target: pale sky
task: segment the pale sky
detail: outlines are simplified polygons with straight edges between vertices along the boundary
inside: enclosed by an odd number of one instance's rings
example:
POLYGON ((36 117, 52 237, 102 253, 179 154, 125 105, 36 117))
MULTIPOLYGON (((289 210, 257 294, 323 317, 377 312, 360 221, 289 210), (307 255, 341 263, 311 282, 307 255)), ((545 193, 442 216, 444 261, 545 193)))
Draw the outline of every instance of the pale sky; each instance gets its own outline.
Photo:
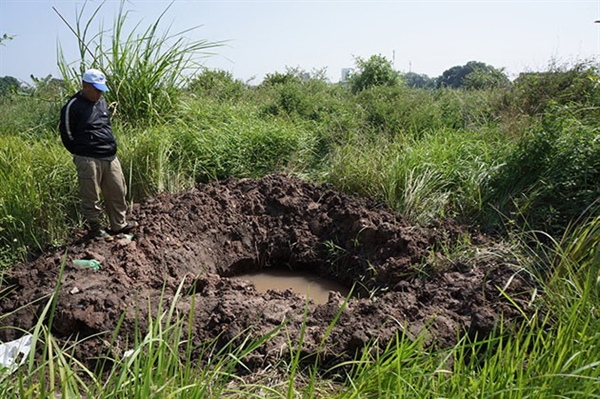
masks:
MULTIPOLYGON (((315 0, 311 1, 197 0, 175 0, 159 25, 173 33, 200 26, 186 35, 192 40, 227 41, 224 46, 211 50, 216 54, 202 61, 208 68, 230 71, 236 79, 258 83, 269 73, 285 72, 286 67, 298 67, 309 72, 326 68, 328 77, 333 83, 340 80, 342 68, 354 68, 356 57, 366 59, 373 55, 386 56, 401 73, 411 71, 437 77, 451 67, 473 61, 479 61, 505 70, 512 78, 520 72, 545 70, 553 59, 563 64, 586 60, 598 62, 600 51, 600 22, 600 0, 529 1, 525 0, 433 1, 339 1, 315 0)), ((44 77, 50 74, 61 77, 57 67, 57 49, 60 43, 68 61, 78 61, 76 38, 52 7, 72 24, 76 25, 76 15, 85 2, 70 0, 0 0, 0 36, 6 34, 15 38, 0 45, 0 76, 12 76, 30 83, 29 76, 44 77)), ((124 7, 130 11, 129 22, 147 28, 166 9, 171 1, 153 0, 129 0, 124 7)), ((101 10, 99 19, 92 23, 91 30, 97 33, 101 20, 106 28, 111 27, 121 1, 107 0, 101 10)), ((89 0, 85 8, 87 17, 102 2, 89 0)))

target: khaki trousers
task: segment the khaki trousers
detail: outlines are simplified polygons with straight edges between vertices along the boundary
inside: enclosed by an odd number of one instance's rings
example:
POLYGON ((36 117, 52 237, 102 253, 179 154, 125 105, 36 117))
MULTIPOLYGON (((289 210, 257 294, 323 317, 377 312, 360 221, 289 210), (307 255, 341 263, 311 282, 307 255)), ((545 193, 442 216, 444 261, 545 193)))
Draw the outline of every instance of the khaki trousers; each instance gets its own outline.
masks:
POLYGON ((118 157, 111 161, 102 160, 94 158, 74 155, 73 160, 77 171, 81 204, 81 210, 84 217, 90 225, 99 225, 100 221, 100 215, 102 210, 100 196, 101 192, 103 197, 107 216, 108 216, 110 227, 113 231, 118 231, 126 225, 126 217, 127 205, 125 196, 127 189, 124 177, 118 157))

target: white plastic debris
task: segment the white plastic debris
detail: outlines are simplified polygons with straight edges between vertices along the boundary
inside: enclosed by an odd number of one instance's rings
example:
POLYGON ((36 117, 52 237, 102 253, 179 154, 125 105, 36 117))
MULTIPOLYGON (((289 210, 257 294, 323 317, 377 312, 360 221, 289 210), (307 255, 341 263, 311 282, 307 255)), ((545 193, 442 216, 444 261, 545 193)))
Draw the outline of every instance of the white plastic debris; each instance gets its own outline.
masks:
POLYGON ((134 350, 135 349, 130 349, 126 351, 123 354, 123 359, 124 359, 131 356, 132 354, 133 356, 134 350))
POLYGON ((30 351, 32 342, 32 335, 28 334, 16 340, 6 343, 0 345, 0 373, 13 373, 18 367, 24 363, 30 351))

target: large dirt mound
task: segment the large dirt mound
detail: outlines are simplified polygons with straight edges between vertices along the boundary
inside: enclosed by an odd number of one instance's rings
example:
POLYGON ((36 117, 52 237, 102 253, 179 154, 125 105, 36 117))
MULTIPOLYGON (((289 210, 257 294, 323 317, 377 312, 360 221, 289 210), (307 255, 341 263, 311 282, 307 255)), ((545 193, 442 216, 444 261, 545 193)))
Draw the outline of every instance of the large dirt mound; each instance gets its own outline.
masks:
POLYGON ((484 337, 501 320, 510 320, 519 314, 506 299, 506 294, 518 302, 529 290, 526 280, 511 266, 492 256, 473 256, 468 263, 450 259, 441 249, 450 248, 467 233, 454 226, 432 226, 426 229, 417 228, 396 215, 366 200, 344 195, 327 186, 318 186, 285 175, 271 175, 259 180, 235 179, 200 186, 178 195, 164 194, 134 208, 132 218, 141 223, 134 239, 118 238, 111 242, 100 240, 81 240, 66 248, 43 254, 32 262, 18 265, 5 275, 0 296, 0 340, 13 339, 34 326, 47 301, 41 299, 55 291, 61 265, 66 261, 52 326, 53 334, 61 340, 89 338, 77 347, 77 355, 86 360, 107 353, 106 344, 123 317, 116 340, 110 349, 113 357, 125 351, 136 328, 144 329, 159 307, 167 308, 183 281, 183 294, 174 307, 186 318, 191 308, 194 314, 190 337, 196 345, 212 339, 221 344, 264 335, 286 321, 285 333, 276 336, 258 349, 247 361, 247 366, 262 366, 285 354, 304 326, 303 352, 308 355, 322 347, 319 357, 324 363, 346 360, 370 342, 386 343, 399 332, 409 339, 422 336, 426 345, 438 347, 453 345, 460 336, 484 337), (258 293, 252 283, 229 278, 235 275, 265 268, 283 268, 312 272, 354 288, 355 294, 340 312, 345 299, 338 293, 332 292, 327 303, 319 305, 309 302, 305 315, 306 298, 289 290, 258 293), (100 270, 72 267, 72 260, 93 258, 101 262, 100 270), (328 335, 328 327, 339 312, 339 318, 328 335))

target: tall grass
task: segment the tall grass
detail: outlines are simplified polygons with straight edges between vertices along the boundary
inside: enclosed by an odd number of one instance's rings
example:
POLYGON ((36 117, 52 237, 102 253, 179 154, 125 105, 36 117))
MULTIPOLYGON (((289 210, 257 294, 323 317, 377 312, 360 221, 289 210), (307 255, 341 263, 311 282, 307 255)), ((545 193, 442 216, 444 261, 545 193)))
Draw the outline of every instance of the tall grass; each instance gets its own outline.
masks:
POLYGON ((11 135, 23 138, 30 138, 35 139, 52 137, 54 132, 59 123, 60 97, 58 93, 54 93, 46 97, 40 97, 36 94, 18 93, 0 96, 0 109, 2 109, 2 118, 0 118, 0 137, 7 135, 11 135))
POLYGON ((101 24, 96 32, 91 28, 99 14, 104 3, 100 4, 86 20, 85 5, 77 15, 74 28, 61 16, 75 35, 79 50, 80 59, 73 63, 65 59, 63 52, 59 50, 59 67, 64 78, 73 93, 79 89, 83 72, 90 67, 98 68, 106 73, 111 91, 105 94, 107 100, 112 106, 114 115, 124 121, 135 122, 154 122, 168 120, 177 106, 180 90, 187 81, 190 73, 200 70, 200 58, 208 56, 208 50, 223 44, 204 40, 188 41, 185 35, 198 27, 172 34, 169 28, 163 29, 162 22, 169 7, 150 25, 144 30, 138 22, 128 33, 129 11, 125 9, 126 1, 122 2, 111 29, 105 30, 101 24))
POLYGON ((1 261, 9 263, 21 259, 32 249, 39 250, 51 243, 60 242, 77 220, 76 204, 77 192, 74 170, 69 157, 62 147, 54 140, 34 140, 26 141, 17 136, 6 136, 2 138, 3 145, 0 149, 0 186, 2 190, 0 197, 0 252, 3 256, 1 261))
POLYGON ((475 91, 462 91, 442 89, 436 91, 421 89, 413 89, 400 86, 396 87, 374 87, 363 91, 349 100, 355 107, 362 120, 362 128, 363 133, 371 131, 379 135, 385 135, 390 137, 407 136, 416 137, 436 131, 446 129, 457 130, 462 129, 477 130, 498 124, 503 92, 499 90, 475 91))
MULTIPOLYGON (((355 194, 371 196, 402 213, 415 223, 425 223, 439 217, 457 217, 466 222, 500 230, 506 218, 521 226, 525 221, 530 228, 561 231, 568 221, 579 216, 598 195, 598 144, 596 128, 575 118, 578 113, 558 109, 542 121, 531 125, 526 135, 506 134, 512 125, 503 125, 488 109, 497 94, 451 92, 435 93, 420 91, 406 97, 407 103, 389 93, 407 93, 390 89, 361 93, 361 97, 354 97, 339 87, 329 88, 321 82, 308 85, 296 82, 291 90, 275 86, 247 89, 244 96, 227 99, 210 97, 211 90, 178 98, 171 114, 171 122, 160 125, 152 123, 134 125, 116 114, 113 125, 120 148, 119 152, 130 188, 130 199, 134 202, 163 191, 180 191, 202 182, 230 177, 259 177, 267 173, 287 171, 318 181, 324 181, 355 194), (373 124, 373 108, 386 110, 379 116, 391 120, 378 127, 373 124), (466 108, 472 109, 466 113, 447 110, 466 108), (469 105, 469 101, 481 101, 481 105, 469 105), (376 107, 375 98, 385 103, 376 107)), ((58 133, 46 124, 39 128, 32 124, 22 132, 15 132, 16 125, 0 122, 7 130, 0 133, 6 143, 0 150, 5 160, 0 171, 2 213, 0 217, 2 258, 7 265, 30 250, 67 239, 69 229, 79 224, 72 167, 66 152, 60 148, 58 133)), ((0 103, 9 112, 28 112, 29 98, 21 109, 17 97, 0 103)))
MULTIPOLYGON (((550 277, 548 283, 549 289, 557 295, 551 297, 557 299, 562 298, 571 302, 567 302, 569 307, 582 306, 576 314, 582 316, 586 315, 597 316, 599 311, 597 306, 600 300, 600 216, 595 216, 580 225, 576 225, 565 233, 561 241, 554 245, 558 249, 553 255, 551 267, 548 271, 550 277)), ((550 303, 550 305, 562 309, 563 303, 550 303)))
POLYGON ((197 181, 205 181, 233 176, 238 177, 260 177, 268 173, 285 171, 292 167, 299 171, 309 169, 314 160, 315 141, 314 134, 307 126, 284 119, 264 119, 256 107, 225 104, 208 100, 186 101, 186 117, 173 127, 173 136, 176 140, 178 158, 183 160, 197 181))
POLYGON ((339 147, 332 158, 330 180, 340 188, 378 198, 416 223, 426 223, 436 218, 450 216, 470 220, 483 211, 486 205, 484 200, 486 186, 494 172, 501 164, 505 153, 510 147, 510 143, 502 142, 497 131, 489 129, 484 132, 441 129, 423 134, 419 137, 401 137, 394 139, 380 139, 373 141, 358 140, 346 143, 339 147))
MULTIPOLYGON (((532 125, 528 132, 503 158, 504 164, 494 173, 489 185, 488 202, 511 220, 516 220, 518 225, 527 225, 532 229, 542 230, 557 236, 562 234, 570 222, 575 220, 600 197, 600 137, 597 126, 577 117, 571 109, 556 108, 554 113, 545 115, 541 122, 532 125)), ((498 222, 492 218, 492 223, 498 222)))

